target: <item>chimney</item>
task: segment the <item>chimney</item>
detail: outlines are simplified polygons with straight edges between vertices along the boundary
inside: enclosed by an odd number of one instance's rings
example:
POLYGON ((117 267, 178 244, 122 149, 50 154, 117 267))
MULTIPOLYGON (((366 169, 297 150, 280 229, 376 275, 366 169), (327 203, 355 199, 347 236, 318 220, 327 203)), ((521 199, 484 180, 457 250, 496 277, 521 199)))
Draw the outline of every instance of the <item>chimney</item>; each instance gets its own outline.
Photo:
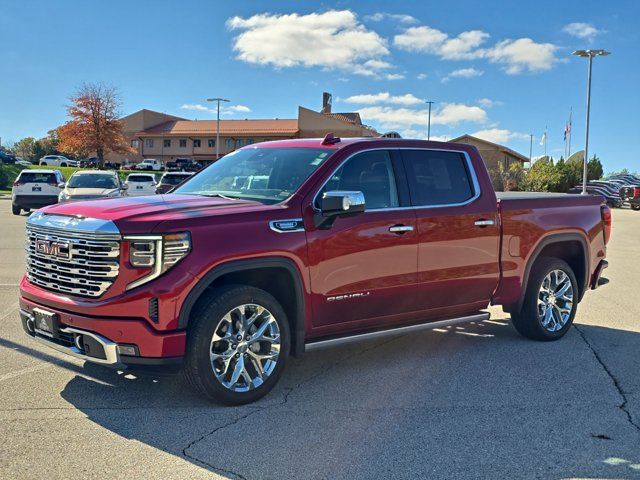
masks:
POLYGON ((326 114, 332 113, 331 112, 332 95, 331 94, 327 92, 323 92, 322 108, 321 113, 326 114))

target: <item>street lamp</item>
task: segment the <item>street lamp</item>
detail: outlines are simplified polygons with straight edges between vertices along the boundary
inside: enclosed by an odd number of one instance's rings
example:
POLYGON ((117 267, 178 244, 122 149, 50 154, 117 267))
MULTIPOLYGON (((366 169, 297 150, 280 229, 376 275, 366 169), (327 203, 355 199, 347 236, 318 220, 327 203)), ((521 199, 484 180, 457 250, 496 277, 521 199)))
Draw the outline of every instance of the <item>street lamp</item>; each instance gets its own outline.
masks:
POLYGON ((230 102, 230 100, 222 98, 208 98, 207 101, 210 102, 217 102, 217 112, 216 135, 216 162, 219 158, 219 142, 220 120, 220 102, 230 102))
POLYGON ((585 143, 585 147, 583 165, 583 184, 582 193, 583 195, 587 194, 586 188, 587 182, 588 147, 589 137, 590 104, 591 90, 592 61, 594 56, 606 56, 610 54, 610 52, 603 50, 578 50, 571 53, 576 56, 588 58, 587 96, 586 111, 585 143))
POLYGON ((428 104, 428 136, 427 140, 430 140, 430 132, 431 118, 431 114, 432 104, 436 102, 430 101, 425 101, 426 104, 428 104))

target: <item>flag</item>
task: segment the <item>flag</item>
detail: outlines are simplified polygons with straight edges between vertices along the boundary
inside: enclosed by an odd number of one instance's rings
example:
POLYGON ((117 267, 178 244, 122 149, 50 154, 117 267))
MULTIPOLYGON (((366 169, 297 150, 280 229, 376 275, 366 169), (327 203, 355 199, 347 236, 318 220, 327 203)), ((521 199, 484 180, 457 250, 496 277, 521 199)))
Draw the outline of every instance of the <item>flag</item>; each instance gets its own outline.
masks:
POLYGON ((547 134, 547 132, 545 131, 542 136, 540 141, 540 145, 542 146, 546 144, 547 134))
POLYGON ((568 122, 565 126, 564 132, 564 136, 563 140, 566 141, 567 139, 569 129, 569 125, 568 122))

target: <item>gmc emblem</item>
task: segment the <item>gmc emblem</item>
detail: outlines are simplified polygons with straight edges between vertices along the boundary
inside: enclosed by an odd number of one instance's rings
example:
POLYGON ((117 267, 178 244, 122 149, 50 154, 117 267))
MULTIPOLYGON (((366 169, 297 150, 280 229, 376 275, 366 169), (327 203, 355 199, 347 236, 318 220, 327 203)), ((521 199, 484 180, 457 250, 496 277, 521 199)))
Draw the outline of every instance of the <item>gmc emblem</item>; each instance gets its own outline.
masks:
POLYGON ((35 248, 36 252, 45 255, 63 259, 67 259, 67 260, 71 258, 71 253, 70 244, 67 242, 58 242, 54 241, 37 239, 35 243, 35 248))

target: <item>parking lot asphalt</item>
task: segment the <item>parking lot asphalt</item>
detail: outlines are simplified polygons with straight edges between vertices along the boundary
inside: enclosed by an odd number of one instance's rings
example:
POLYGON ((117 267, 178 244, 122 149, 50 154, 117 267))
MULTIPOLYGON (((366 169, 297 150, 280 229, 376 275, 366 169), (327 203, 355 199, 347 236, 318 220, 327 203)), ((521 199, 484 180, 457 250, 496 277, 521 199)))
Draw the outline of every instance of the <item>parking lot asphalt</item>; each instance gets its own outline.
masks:
POLYGON ((0 199, 0 478, 176 478, 354 478, 640 478, 640 240, 640 212, 613 210, 613 236, 608 251, 610 284, 586 295, 578 310, 575 327, 559 342, 537 343, 518 336, 501 310, 493 307, 491 321, 311 352, 290 363, 276 390, 256 404, 233 409, 210 404, 191 392, 179 377, 129 377, 64 356, 33 342, 22 333, 17 314, 18 283, 23 270, 24 216, 11 216, 10 201, 0 199))

